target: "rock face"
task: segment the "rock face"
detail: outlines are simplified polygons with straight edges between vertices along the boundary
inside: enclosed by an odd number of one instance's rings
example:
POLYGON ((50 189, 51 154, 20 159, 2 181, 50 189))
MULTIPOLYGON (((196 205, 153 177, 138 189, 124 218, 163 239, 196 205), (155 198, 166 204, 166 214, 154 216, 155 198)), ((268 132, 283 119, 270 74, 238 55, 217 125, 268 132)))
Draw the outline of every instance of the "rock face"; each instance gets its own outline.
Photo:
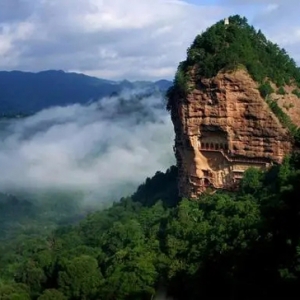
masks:
POLYGON ((216 189, 235 189, 245 170, 250 167, 265 169, 274 163, 281 163, 284 156, 292 150, 292 139, 290 135, 271 111, 267 103, 260 95, 257 84, 244 69, 226 73, 220 71, 214 78, 197 80, 191 71, 189 83, 190 88, 188 94, 184 99, 177 96, 171 109, 171 115, 175 130, 175 144, 174 148, 179 172, 179 192, 181 197, 195 198, 209 187, 216 189))

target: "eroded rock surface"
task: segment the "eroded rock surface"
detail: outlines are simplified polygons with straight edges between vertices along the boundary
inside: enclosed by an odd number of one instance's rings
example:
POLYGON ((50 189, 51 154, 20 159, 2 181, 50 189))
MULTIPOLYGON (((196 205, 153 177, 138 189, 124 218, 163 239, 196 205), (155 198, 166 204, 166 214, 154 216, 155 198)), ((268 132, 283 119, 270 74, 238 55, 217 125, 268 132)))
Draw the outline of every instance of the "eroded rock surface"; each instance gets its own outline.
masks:
POLYGON ((229 189, 233 189, 242 177, 245 170, 250 167, 255 167, 265 169, 274 163, 281 163, 285 155, 292 150, 292 139, 289 133, 280 123, 258 91, 257 84, 246 71, 241 69, 230 73, 220 72, 215 78, 197 80, 191 73, 189 83, 192 87, 186 98, 173 101, 171 113, 176 135, 174 148, 179 170, 179 192, 181 197, 195 198, 208 187, 229 189))

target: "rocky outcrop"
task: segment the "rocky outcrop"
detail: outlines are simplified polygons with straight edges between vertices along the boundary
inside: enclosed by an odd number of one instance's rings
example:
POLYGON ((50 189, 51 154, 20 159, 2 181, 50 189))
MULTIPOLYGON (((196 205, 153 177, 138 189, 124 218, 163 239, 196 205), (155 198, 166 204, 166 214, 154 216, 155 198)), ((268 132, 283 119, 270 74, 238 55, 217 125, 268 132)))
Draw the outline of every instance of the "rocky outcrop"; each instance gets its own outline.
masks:
POLYGON ((243 68, 232 72, 219 72, 214 78, 206 79, 197 79, 191 71, 189 75, 189 91, 186 97, 178 97, 172 101, 171 115, 175 130, 175 144, 174 148, 179 172, 179 192, 181 197, 195 198, 204 191, 207 187, 229 189, 235 188, 242 176, 244 171, 251 166, 264 169, 275 163, 281 163, 285 155, 292 150, 292 139, 288 131, 281 124, 259 93, 257 84, 243 68))

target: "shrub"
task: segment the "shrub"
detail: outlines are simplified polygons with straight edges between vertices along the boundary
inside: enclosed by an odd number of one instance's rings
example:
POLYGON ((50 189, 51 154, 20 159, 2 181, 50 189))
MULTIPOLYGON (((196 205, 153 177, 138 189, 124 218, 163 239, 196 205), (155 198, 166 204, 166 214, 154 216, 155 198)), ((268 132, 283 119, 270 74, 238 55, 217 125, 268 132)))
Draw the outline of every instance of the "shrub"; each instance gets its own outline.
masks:
POLYGON ((285 95, 286 93, 285 89, 281 86, 277 91, 277 94, 281 95, 285 95))
POLYGON ((266 82, 262 84, 259 87, 259 91, 262 97, 265 98, 269 95, 274 92, 274 91, 269 82, 266 82))
POLYGON ((300 91, 297 89, 295 89, 291 92, 298 97, 299 99, 300 97, 300 91))

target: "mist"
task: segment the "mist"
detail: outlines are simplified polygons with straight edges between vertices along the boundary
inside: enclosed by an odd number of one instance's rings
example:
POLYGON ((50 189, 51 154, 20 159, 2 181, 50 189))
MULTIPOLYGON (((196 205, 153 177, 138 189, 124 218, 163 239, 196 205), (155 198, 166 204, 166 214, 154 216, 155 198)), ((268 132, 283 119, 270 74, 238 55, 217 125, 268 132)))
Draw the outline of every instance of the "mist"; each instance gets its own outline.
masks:
POLYGON ((85 201, 96 203, 117 200, 122 196, 126 196, 133 192, 147 177, 154 175, 156 171, 164 171, 175 162, 172 148, 174 137, 173 127, 169 115, 165 109, 163 97, 160 93, 148 94, 143 90, 137 91, 124 91, 121 95, 107 98, 85 105, 76 104, 64 107, 54 107, 41 111, 30 117, 0 121, 0 135, 2 142, 0 146, 0 167, 2 171, 0 178, 0 188, 1 192, 24 191, 32 192, 55 191, 83 192, 85 201))

